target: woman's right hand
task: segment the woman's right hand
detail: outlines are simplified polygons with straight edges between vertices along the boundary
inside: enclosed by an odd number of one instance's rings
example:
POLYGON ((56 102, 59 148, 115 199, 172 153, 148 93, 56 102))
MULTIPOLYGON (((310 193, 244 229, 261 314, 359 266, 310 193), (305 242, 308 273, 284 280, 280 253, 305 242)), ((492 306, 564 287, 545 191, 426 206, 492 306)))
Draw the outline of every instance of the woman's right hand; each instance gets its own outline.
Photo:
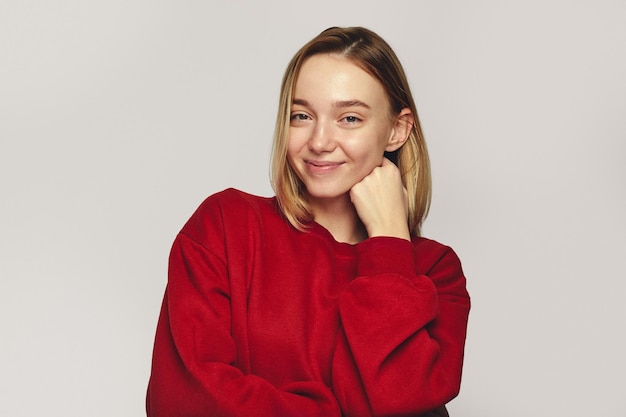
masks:
POLYGON ((408 226, 408 207, 407 192, 403 185, 399 169, 388 158, 383 158, 381 165, 373 169, 371 173, 358 183, 353 186, 350 192, 350 197, 359 217, 366 228, 369 237, 380 236, 396 237, 410 240, 410 234, 408 226))

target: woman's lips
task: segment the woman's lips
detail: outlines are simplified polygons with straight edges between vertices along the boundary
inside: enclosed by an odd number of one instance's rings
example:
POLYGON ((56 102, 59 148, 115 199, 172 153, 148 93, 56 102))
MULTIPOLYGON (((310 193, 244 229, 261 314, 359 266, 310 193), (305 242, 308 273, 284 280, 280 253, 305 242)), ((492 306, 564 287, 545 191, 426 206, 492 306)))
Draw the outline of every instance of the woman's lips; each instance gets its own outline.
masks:
POLYGON ((314 174, 325 174, 330 173, 338 169, 343 163, 341 162, 325 161, 307 160, 305 161, 308 171, 314 174))

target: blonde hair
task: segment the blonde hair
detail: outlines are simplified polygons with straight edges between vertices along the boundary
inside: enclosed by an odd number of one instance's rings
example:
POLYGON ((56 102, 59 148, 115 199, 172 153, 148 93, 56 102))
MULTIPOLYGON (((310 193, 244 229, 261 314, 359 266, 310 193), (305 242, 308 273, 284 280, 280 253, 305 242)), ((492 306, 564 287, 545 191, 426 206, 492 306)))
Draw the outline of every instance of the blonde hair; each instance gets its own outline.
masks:
POLYGON ((380 82, 386 92, 392 112, 397 114, 404 108, 410 108, 414 119, 408 139, 402 147, 386 156, 396 163, 401 173, 403 183, 408 193, 408 224, 411 235, 420 236, 421 226, 427 215, 431 199, 431 177, 428 153, 407 79, 401 64, 390 46, 379 36, 370 30, 360 27, 339 28, 334 27, 325 30, 301 48, 290 61, 283 77, 272 152, 271 171, 271 181, 282 213, 293 226, 301 230, 305 229, 307 223, 314 219, 305 197, 305 188, 288 161, 287 155, 290 115, 294 89, 301 66, 307 58, 317 54, 336 54, 353 62, 380 82))

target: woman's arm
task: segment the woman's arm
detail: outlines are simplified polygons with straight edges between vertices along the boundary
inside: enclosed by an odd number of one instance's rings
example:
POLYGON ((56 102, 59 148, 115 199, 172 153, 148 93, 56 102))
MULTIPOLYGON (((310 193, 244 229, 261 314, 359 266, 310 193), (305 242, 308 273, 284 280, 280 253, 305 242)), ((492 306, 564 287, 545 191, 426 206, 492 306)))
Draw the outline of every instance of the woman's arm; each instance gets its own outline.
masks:
POLYGON ((257 376, 243 373, 237 366, 237 349, 231 333, 230 291, 227 271, 222 255, 213 252, 181 233, 174 243, 170 258, 168 284, 162 307, 155 339, 152 370, 147 396, 147 415, 151 417, 196 416, 234 417, 315 416, 324 417, 341 415, 337 402, 329 388, 320 382, 304 381, 277 387, 257 376))
POLYGON ((358 277, 346 287, 340 298, 340 310, 342 330, 333 363, 333 384, 335 394, 346 416, 413 415, 430 411, 445 404, 457 395, 460 387, 466 329, 470 304, 460 263, 453 251, 432 241, 420 240, 415 249, 410 242, 400 239, 382 237, 369 239, 359 245, 358 277))

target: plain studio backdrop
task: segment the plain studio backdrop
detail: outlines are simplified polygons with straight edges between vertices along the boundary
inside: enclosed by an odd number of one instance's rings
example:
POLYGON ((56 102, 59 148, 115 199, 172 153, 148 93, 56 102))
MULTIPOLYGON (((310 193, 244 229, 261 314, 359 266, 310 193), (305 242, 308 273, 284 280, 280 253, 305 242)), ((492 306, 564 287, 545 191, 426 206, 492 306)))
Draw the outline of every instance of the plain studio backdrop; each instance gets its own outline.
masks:
POLYGON ((301 45, 328 26, 362 25, 376 30, 395 48, 408 73, 431 153, 434 179, 434 199, 424 235, 453 246, 462 259, 473 301, 461 395, 449 405, 456 417, 626 416, 626 310, 624 306, 626 242, 626 2, 616 0, 562 1, 327 1, 301 2, 1 0, 0 17, 0 416, 142 416, 153 338, 165 282, 168 251, 177 231, 206 196, 229 186, 269 197, 268 163, 281 75, 289 59, 301 45))

